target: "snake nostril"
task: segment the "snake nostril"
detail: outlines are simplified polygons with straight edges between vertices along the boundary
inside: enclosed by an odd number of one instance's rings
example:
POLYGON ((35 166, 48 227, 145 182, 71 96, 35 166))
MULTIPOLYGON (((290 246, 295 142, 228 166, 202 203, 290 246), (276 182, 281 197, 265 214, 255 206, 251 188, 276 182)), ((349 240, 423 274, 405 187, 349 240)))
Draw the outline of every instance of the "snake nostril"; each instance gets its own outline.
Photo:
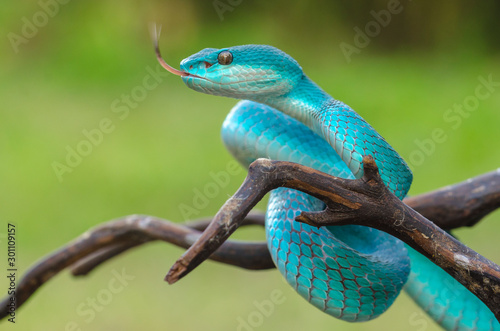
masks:
POLYGON ((189 65, 191 66, 188 68, 193 69, 193 65, 189 65))

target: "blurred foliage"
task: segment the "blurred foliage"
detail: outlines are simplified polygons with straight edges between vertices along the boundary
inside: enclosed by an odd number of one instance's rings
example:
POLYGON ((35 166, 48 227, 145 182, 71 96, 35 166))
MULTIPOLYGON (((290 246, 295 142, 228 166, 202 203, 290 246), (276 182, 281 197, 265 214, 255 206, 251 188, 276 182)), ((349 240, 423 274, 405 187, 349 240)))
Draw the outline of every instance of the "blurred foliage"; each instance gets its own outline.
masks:
MULTIPOLYGON (((362 30, 375 18, 372 13, 387 9, 390 1, 253 1, 249 0, 191 1, 71 1, 56 7, 53 0, 5 3, 0 9, 1 104, 0 117, 0 221, 0 240, 3 247, 7 222, 16 223, 19 272, 24 273, 33 262, 101 222, 132 213, 152 214, 180 222, 185 219, 178 206, 192 203, 195 192, 214 180, 209 174, 223 170, 231 160, 219 139, 220 124, 235 101, 198 94, 186 88, 177 78, 164 74, 158 87, 151 90, 122 120, 112 105, 132 93, 157 66, 148 33, 149 21, 163 25, 161 43, 164 56, 172 64, 202 48, 254 43, 275 45, 295 57, 309 76, 333 96, 348 103, 373 125, 407 160, 419 148, 416 142, 430 138, 435 127, 444 130, 448 138, 412 168, 416 177, 410 194, 417 194, 493 170, 500 164, 495 142, 500 141, 500 90, 496 90, 454 129, 443 118, 446 111, 474 93, 480 75, 500 82, 498 19, 499 5, 495 0, 476 3, 461 1, 427 2, 401 1, 402 10, 348 62, 339 46, 343 43, 354 44, 356 27, 362 30), (110 119, 115 128, 59 182, 51 164, 65 161, 68 148, 74 148, 86 138, 82 131, 96 129, 104 118, 110 119), (13 34, 22 36, 26 25, 46 6, 55 12, 26 42, 14 47, 11 42, 13 34), (226 11, 217 10, 222 2, 226 11)), ((19 322, 25 330, 64 330, 69 322, 74 321, 84 330, 237 329, 239 317, 246 318, 257 309, 253 302, 268 299, 273 290, 278 289, 288 298, 255 330, 297 329, 388 330, 435 330, 439 329, 403 294, 388 312, 373 322, 352 325, 334 319, 312 308, 282 282, 277 271, 250 272, 208 262, 174 286, 167 286, 161 278, 182 251, 159 243, 140 248, 112 261, 83 279, 75 280, 66 273, 51 280, 18 313, 19 322), (114 271, 124 269, 135 278, 89 321, 76 309, 107 287, 114 271)), ((496 212, 474 228, 455 231, 460 238, 493 261, 500 262, 497 240, 500 216, 496 212)), ((245 177, 242 171, 199 211, 199 216, 213 215, 245 177)), ((235 238, 263 239, 261 230, 243 230, 235 238)), ((1 322, 0 328, 19 327, 1 322)), ((4 277, 0 289, 8 288, 4 277)))

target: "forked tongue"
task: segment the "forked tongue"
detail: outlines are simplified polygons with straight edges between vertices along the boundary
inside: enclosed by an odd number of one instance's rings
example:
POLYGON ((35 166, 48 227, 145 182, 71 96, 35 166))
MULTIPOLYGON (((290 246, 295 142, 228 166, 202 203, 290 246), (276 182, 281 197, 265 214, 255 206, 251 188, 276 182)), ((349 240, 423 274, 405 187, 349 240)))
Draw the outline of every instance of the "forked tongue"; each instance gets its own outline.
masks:
POLYGON ((166 61, 162 58, 159 47, 159 38, 161 31, 161 25, 158 30, 153 22, 150 27, 150 30, 151 36, 154 46, 157 59, 161 66, 173 74, 180 76, 185 76, 189 75, 187 72, 181 71, 172 67, 166 63, 166 61))

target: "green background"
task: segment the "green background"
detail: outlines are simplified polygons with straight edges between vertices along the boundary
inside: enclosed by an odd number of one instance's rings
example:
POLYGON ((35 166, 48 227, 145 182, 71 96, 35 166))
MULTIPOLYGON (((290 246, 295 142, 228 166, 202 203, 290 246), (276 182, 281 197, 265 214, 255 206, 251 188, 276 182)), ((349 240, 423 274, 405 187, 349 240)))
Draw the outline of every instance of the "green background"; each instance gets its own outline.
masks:
MULTIPOLYGON (((178 222, 185 221, 179 206, 193 206, 193 197, 214 181, 210 175, 224 170, 232 161, 218 137, 221 124, 235 100, 202 95, 186 88, 179 78, 164 73, 160 84, 129 109, 126 119, 113 110, 124 95, 130 95, 157 66, 148 31, 148 23, 155 21, 163 26, 161 42, 164 57, 175 67, 181 59, 203 48, 253 43, 274 45, 293 56, 313 80, 336 98, 349 104, 380 132, 411 165, 415 179, 410 194, 416 195, 496 169, 500 163, 497 147, 500 136, 500 87, 461 119, 456 128, 444 118, 447 110, 473 96, 481 76, 500 83, 498 5, 491 0, 472 7, 465 2, 426 4, 402 1, 400 11, 348 60, 340 48, 341 42, 355 46, 355 28, 364 29, 390 1, 347 2, 251 1, 176 1, 72 1, 55 6, 49 1, 4 4, 0 10, 0 98, 0 222, 1 267, 6 270, 6 235, 8 222, 16 224, 18 269, 22 274, 33 263, 99 223, 129 214, 150 214, 178 222), (74 149, 86 139, 83 130, 95 130, 106 117, 114 129, 59 180, 53 168, 54 162, 65 163, 67 148, 74 149), (447 139, 436 144, 426 155, 417 142, 430 141, 434 129, 442 129, 447 139), (44 21, 44 4, 54 13, 44 21), (27 25, 38 22, 33 31, 27 25)), ((257 316, 256 302, 261 303, 277 294, 283 298, 254 330, 436 330, 440 329, 403 293, 386 313, 372 322, 351 324, 327 316, 305 302, 284 283, 276 270, 254 272, 209 262, 172 287, 161 279, 184 250, 162 243, 152 243, 110 261, 86 277, 77 279, 64 272, 47 283, 17 313, 15 326, 2 320, 0 329, 35 330, 63 330, 74 322, 83 330, 237 330, 240 321, 257 316), (91 298, 101 297, 116 273, 124 271, 133 278, 91 317, 77 312, 91 298)), ((500 214, 495 212, 472 229, 459 229, 457 236, 485 256, 500 264, 498 241, 500 214)), ((203 208, 198 208, 200 217, 213 215, 245 178, 242 170, 203 208)), ((239 230, 234 238, 263 240, 262 229, 239 230)), ((0 278, 0 293, 5 294, 8 285, 4 276, 0 278)))

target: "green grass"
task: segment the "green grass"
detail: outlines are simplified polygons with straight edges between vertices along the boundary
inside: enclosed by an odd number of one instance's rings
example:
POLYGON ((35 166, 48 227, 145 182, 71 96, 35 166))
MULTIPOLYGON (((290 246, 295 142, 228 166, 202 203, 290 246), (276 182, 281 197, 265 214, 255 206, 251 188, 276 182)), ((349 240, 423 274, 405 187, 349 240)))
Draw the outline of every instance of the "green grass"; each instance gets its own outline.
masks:
MULTIPOLYGON (((108 48, 111 40, 84 39, 88 30, 94 36, 101 34, 88 23, 80 31, 68 48, 54 42, 49 35, 62 36, 62 32, 50 26, 18 56, 8 55, 9 64, 0 82, 2 109, 0 116, 0 169, 1 233, 5 233, 8 221, 17 225, 18 270, 23 273, 37 260, 99 223, 125 215, 138 213, 155 215, 179 222, 183 221, 180 204, 192 205, 195 189, 202 189, 211 181, 210 172, 222 171, 232 159, 224 149, 219 136, 220 125, 235 101, 199 94, 186 88, 177 77, 169 76, 122 120, 112 109, 112 103, 141 84, 147 68, 156 66, 148 40, 133 44, 122 31, 113 43, 123 56, 118 58, 108 48), (67 145, 74 149, 85 138, 81 131, 96 129, 103 118, 109 118, 114 127, 81 163, 59 181, 52 167, 53 162, 65 162, 67 145), (40 49, 42 53, 37 63, 31 51, 40 49), (39 47, 46 38, 54 47, 39 47), (85 49, 86 42, 92 43, 92 49, 85 49)), ((130 252, 106 264, 87 277, 73 279, 65 272, 48 282, 18 312, 16 324, 24 330, 62 330, 73 320, 84 330, 135 330, 139 329, 232 330, 238 327, 238 317, 246 318, 256 310, 254 303, 269 299, 273 290, 278 290, 286 298, 256 330, 296 329, 387 330, 415 329, 427 325, 426 330, 439 330, 404 293, 390 310, 375 321, 359 324, 341 322, 321 313, 305 302, 286 285, 275 270, 258 272, 245 271, 211 262, 205 263, 175 286, 169 286, 161 279, 183 250, 155 242, 130 252), (114 269, 136 277, 89 321, 77 313, 78 306, 107 289, 114 269)), ((421 164, 412 167, 415 180, 410 194, 417 194, 467 179, 498 168, 500 161, 497 144, 500 139, 500 87, 496 90, 454 130, 443 118, 445 111, 474 93, 479 76, 493 75, 493 81, 500 81, 498 59, 492 57, 409 54, 376 55, 364 51, 348 65, 338 52, 331 58, 330 53, 308 56, 311 52, 291 44, 279 46, 295 56, 310 77, 335 97, 349 104, 366 119, 408 160, 417 148, 415 141, 429 139, 435 128, 442 129, 448 137, 421 164)), ((473 248, 499 264, 500 256, 496 238, 500 227, 500 215, 497 211, 472 229, 461 229, 455 233, 473 248)), ((242 170, 200 211, 199 216, 211 216, 237 188, 245 176, 242 170)), ((204 47, 218 37, 212 34, 209 40, 192 40, 185 45, 174 37, 174 58, 204 47)), ((261 230, 244 230, 235 236, 244 239, 264 239, 261 230)), ((262 36, 267 43, 278 37, 271 35, 262 36)), ((256 41, 258 37, 247 32, 247 40, 256 41)), ((54 21, 55 26, 66 26, 70 22, 54 21)), ((226 31, 221 37, 226 42, 232 36, 226 31)), ((3 277, 0 289, 8 287, 3 277)))

